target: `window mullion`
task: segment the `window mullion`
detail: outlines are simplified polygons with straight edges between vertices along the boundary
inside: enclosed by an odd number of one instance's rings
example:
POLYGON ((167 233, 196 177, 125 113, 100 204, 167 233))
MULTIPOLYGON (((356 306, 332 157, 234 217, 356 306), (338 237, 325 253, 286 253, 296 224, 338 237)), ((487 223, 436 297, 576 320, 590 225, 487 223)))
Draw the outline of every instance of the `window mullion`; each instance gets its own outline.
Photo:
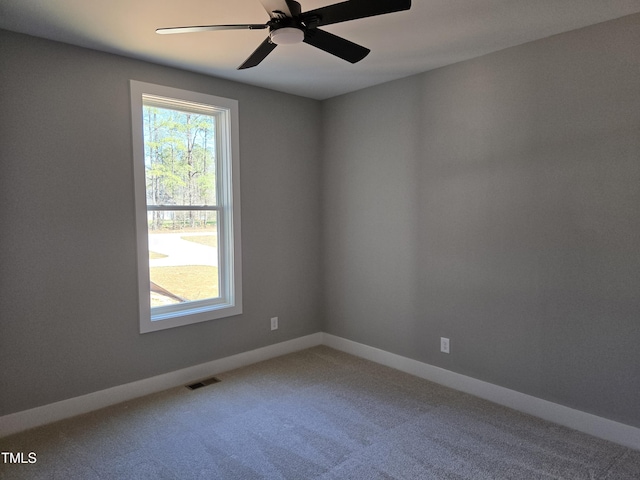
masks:
POLYGON ((198 205, 147 205, 147 210, 150 211, 218 211, 218 212, 222 211, 222 207, 218 206, 198 205))

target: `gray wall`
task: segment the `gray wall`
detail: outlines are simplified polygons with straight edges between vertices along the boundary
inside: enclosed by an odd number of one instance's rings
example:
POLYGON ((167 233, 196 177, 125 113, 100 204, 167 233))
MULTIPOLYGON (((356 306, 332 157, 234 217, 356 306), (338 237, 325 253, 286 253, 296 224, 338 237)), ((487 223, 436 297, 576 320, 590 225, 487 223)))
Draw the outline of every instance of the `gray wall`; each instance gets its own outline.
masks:
POLYGON ((103 389, 322 330, 503 386, 640 427, 640 273, 640 88, 639 15, 635 15, 325 101, 318 102, 7 32, 0 33, 0 415, 103 389), (138 334, 132 169, 128 82, 130 78, 234 98, 240 100, 243 254, 245 313, 241 316, 143 335, 138 334), (440 335, 451 338, 451 355, 438 353, 440 335), (269 316, 280 316, 280 331, 269 332, 269 316))
POLYGON ((640 118, 640 14, 502 51, 427 73, 331 99, 323 103, 324 167, 323 171, 326 320, 324 331, 640 428, 640 118), (451 355, 439 353, 439 337, 451 338, 451 355))
POLYGON ((0 32, 0 416, 321 331, 320 246, 320 162, 320 102, 12 33, 0 32), (136 266, 129 83, 133 79, 239 99, 241 172, 244 315, 142 335, 138 334, 136 266), (280 316, 280 330, 271 333, 269 317, 280 316))

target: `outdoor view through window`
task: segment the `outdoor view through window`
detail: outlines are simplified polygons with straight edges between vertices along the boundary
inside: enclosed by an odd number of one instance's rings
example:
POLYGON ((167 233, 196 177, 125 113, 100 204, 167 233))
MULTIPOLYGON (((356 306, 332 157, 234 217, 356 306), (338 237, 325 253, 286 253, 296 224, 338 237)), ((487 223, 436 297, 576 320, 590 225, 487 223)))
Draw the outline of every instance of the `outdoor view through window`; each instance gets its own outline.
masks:
POLYGON ((219 297, 219 261, 218 248, 219 204, 217 200, 216 169, 216 116, 175 108, 165 108, 151 96, 145 96, 143 104, 144 145, 150 280, 151 308, 219 297))

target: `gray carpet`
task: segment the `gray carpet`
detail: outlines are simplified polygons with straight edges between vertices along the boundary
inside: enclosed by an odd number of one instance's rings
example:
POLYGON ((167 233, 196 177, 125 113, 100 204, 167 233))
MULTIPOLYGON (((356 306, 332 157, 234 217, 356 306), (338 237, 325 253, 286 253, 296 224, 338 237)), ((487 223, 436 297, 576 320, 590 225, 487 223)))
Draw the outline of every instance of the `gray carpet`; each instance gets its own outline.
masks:
POLYGON ((0 479, 13 479, 274 479, 640 479, 640 452, 633 450, 528 416, 326 347, 317 347, 218 375, 222 382, 193 391, 180 387, 2 439, 0 449, 13 452, 37 452, 36 464, 0 465, 0 479))

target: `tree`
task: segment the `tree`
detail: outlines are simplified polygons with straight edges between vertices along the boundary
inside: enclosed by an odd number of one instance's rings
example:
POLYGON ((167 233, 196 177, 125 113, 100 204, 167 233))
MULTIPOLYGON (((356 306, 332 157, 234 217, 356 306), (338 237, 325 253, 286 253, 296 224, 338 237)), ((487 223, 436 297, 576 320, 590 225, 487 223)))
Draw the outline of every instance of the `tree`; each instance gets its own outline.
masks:
MULTIPOLYGON (((143 115, 145 126, 145 166, 147 186, 147 202, 151 205, 210 205, 215 202, 215 120, 213 116, 164 108, 145 106, 143 115)), ((208 219, 206 212, 187 211, 172 211, 172 228, 195 227, 199 224, 206 226, 208 219)), ((150 228, 155 230, 165 227, 165 211, 154 211, 150 220, 150 228)))

